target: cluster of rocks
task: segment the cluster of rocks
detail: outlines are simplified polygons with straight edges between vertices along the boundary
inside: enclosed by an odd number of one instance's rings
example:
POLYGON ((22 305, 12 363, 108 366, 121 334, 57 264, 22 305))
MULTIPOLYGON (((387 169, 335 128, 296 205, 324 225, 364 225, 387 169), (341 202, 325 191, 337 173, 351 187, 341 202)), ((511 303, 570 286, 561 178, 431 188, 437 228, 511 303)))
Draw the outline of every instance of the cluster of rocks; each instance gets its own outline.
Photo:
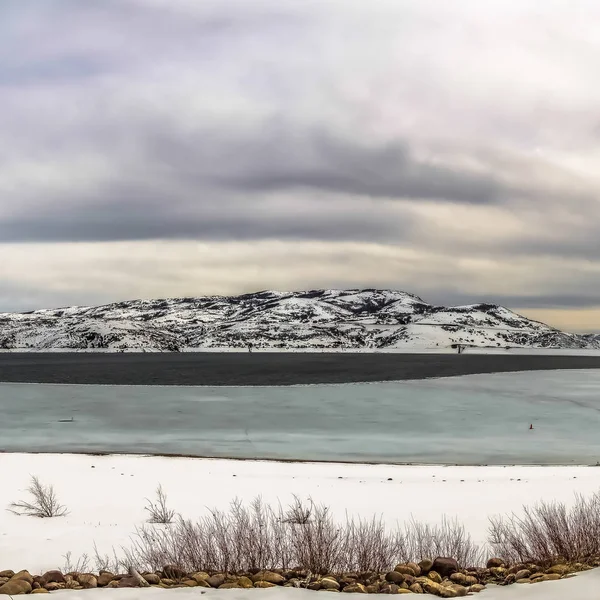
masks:
POLYGON ((98 575, 89 573, 50 571, 40 576, 31 575, 28 571, 13 572, 9 570, 0 572, 0 595, 39 594, 64 589, 147 587, 173 588, 178 587, 197 587, 218 589, 247 588, 297 587, 318 591, 354 593, 420 594, 431 594, 444 598, 455 598, 482 591, 488 584, 502 585, 530 583, 560 579, 593 567, 579 563, 571 564, 556 564, 546 569, 534 564, 505 565, 501 559, 492 558, 485 568, 460 569, 456 559, 438 557, 434 560, 423 560, 419 563, 398 564, 394 570, 387 573, 348 573, 340 575, 327 574, 315 575, 304 569, 264 571, 260 570, 237 574, 199 572, 189 573, 175 565, 165 566, 160 572, 139 574, 133 569, 127 574, 115 574, 108 571, 100 571, 98 575))

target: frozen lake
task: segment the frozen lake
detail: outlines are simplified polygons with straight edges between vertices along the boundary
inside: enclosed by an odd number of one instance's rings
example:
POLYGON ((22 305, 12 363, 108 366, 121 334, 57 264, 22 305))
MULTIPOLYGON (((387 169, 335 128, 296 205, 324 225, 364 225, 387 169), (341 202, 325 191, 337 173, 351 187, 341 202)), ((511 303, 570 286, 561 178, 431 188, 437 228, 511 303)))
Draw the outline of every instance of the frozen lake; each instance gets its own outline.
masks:
POLYGON ((359 384, 270 387, 192 387, 0 384, 0 450, 8 452, 114 452, 192 455, 218 457, 365 462, 467 464, 596 464, 600 459, 600 370, 579 370, 476 375, 432 380, 359 384))

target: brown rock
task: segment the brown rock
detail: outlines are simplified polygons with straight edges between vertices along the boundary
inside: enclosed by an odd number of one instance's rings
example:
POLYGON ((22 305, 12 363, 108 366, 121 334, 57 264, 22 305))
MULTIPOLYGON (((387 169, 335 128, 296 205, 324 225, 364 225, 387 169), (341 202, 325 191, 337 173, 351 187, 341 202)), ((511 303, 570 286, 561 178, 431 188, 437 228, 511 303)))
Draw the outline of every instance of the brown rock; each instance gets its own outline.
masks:
MULTIPOLYGON (((372 584, 370 584, 365 587, 367 594, 376 594, 380 593, 381 589, 380 585, 376 583, 372 584)), ((327 591, 332 591, 334 590, 324 590, 327 591)), ((336 590, 334 591, 339 591, 340 590, 336 590)))
POLYGON ((211 576, 206 580, 209 585, 213 588, 219 588, 224 582, 225 584, 225 575, 221 574, 218 574, 211 576))
POLYGON ((520 584, 527 584, 531 583, 531 580, 528 578, 524 578, 520 579, 516 579, 515 583, 520 584))
POLYGON ((398 591, 398 594, 412 594, 413 592, 409 589, 400 588, 398 591))
POLYGON ((20 580, 22 580, 27 581, 31 586, 34 582, 33 578, 29 572, 25 570, 23 570, 11 576, 11 581, 20 580))
POLYGON ((35 589, 30 593, 35 594, 39 594, 44 593, 48 594, 50 592, 45 588, 41 587, 36 589, 35 589))
POLYGON ((473 584, 469 589, 470 592, 474 593, 478 593, 484 590, 485 588, 485 586, 481 584, 473 584))
POLYGON ((218 589, 240 589, 240 586, 236 583, 238 582, 227 582, 220 585, 218 589))
POLYGON ((326 589, 334 589, 338 590, 340 589, 340 585, 338 581, 332 577, 325 577, 320 580, 321 588, 326 589))
POLYGON ((410 563, 407 563, 407 566, 413 569, 413 574, 416 578, 417 577, 421 575, 421 570, 418 564, 412 562, 408 562, 410 563))
POLYGON ((4 571, 0 571, 0 578, 8 578, 8 579, 12 578, 15 574, 15 572, 11 570, 2 570, 4 571))
POLYGON ((515 580, 523 579, 527 579, 531 577, 531 573, 528 569, 523 569, 515 573, 515 580))
POLYGON ((277 587, 276 584, 271 583, 267 581, 258 581, 254 583, 254 587, 256 588, 265 589, 275 587, 277 587))
POLYGON ((111 588, 109 589, 117 588, 119 585, 120 579, 118 580, 117 579, 110 581, 106 586, 106 588, 111 588))
POLYGON ((0 595, 8 595, 12 596, 22 594, 27 594, 32 592, 32 586, 27 580, 23 579, 16 579, 12 578, 11 580, 0 587, 0 595))
POLYGON ((195 580, 191 579, 184 579, 180 584, 186 587, 196 587, 199 585, 198 584, 195 580))
POLYGON ((438 557, 434 561, 431 569, 439 573, 443 578, 448 577, 459 570, 459 566, 456 560, 452 558, 438 557))
POLYGON ((495 577, 499 579, 506 577, 507 571, 505 568, 501 567, 494 567, 490 569, 490 573, 495 577))
POLYGON ((158 585, 160 582, 160 577, 155 573, 147 573, 142 575, 142 576, 149 584, 154 585, 158 585))
POLYGON ((468 588, 459 584, 454 583, 449 586, 448 587, 456 592, 457 597, 461 597, 466 596, 468 592, 468 588))
POLYGON ((8 582, 9 580, 9 578, 7 577, 0 577, 0 586, 8 582))
POLYGON ((109 583, 114 580, 115 576, 114 574, 105 571, 100 574, 97 578, 97 587, 103 587, 108 586, 109 583))
MULTIPOLYGON (((390 583, 399 584, 403 582, 404 582, 404 575, 400 572, 396 570, 389 572, 385 575, 385 580, 390 583)), ((398 567, 395 568, 398 569, 398 567)))
POLYGON ((420 584, 415 582, 410 586, 410 590, 414 593, 421 594, 423 594, 423 589, 420 584))
POLYGON ((359 583, 353 583, 344 587, 342 591, 345 593, 361 593, 365 594, 367 593, 364 585, 363 585, 359 583))
POLYGON ((433 570, 428 573, 427 577, 432 581, 438 584, 442 584, 442 576, 437 571, 433 570))
POLYGON ((65 581, 64 575, 58 570, 52 570, 43 574, 39 581, 39 582, 42 587, 46 587, 48 583, 64 583, 65 581))
POLYGON ((81 585, 83 589, 90 589, 97 588, 97 579, 94 575, 90 574, 80 574, 76 576, 76 581, 81 585))
POLYGON ((487 563, 487 568, 490 569, 497 567, 501 567, 504 565, 504 561, 502 559, 498 558, 490 558, 487 563))
POLYGON ((564 575, 570 572, 571 571, 570 567, 564 564, 558 564, 553 566, 545 572, 548 574, 555 574, 564 575))
POLYGON ((557 573, 548 573, 550 574, 545 574, 541 579, 541 581, 553 581, 561 579, 561 575, 557 573))
POLYGON ((123 588, 135 588, 140 587, 139 581, 134 577, 130 577, 126 576, 128 577, 124 577, 117 581, 117 585, 114 587, 123 588))
POLYGON ((196 572, 192 574, 191 573, 190 578, 193 579, 198 582, 202 581, 206 582, 208 580, 209 576, 206 572, 196 572))
POLYGON ((162 573, 164 578, 176 580, 181 579, 188 574, 180 567, 176 565, 170 564, 172 565, 167 565, 163 567, 162 573))
MULTIPOLYGON (((400 564, 395 567, 395 571, 402 574, 408 574, 413 576, 417 575, 416 571, 410 566, 406 564, 400 564)), ((417 565, 417 568, 419 572, 418 574, 420 574, 420 567, 419 569, 417 565)))
POLYGON ((252 577, 253 582, 262 581, 266 581, 277 585, 281 585, 285 583, 285 578, 281 574, 270 571, 261 571, 252 577))
POLYGON ((54 591, 65 588, 65 584, 63 583, 50 582, 43 587, 49 591, 54 591))
POLYGON ((246 577, 240 577, 237 581, 238 586, 244 589, 249 589, 254 587, 254 585, 250 578, 246 577))
POLYGON ((421 584, 423 589, 426 593, 436 595, 445 598, 451 598, 456 597, 456 592, 439 584, 428 578, 424 578, 424 580, 421 584))
POLYGON ((424 559, 420 561, 418 565, 421 571, 422 576, 423 575, 430 571, 433 565, 433 561, 429 559, 424 559))

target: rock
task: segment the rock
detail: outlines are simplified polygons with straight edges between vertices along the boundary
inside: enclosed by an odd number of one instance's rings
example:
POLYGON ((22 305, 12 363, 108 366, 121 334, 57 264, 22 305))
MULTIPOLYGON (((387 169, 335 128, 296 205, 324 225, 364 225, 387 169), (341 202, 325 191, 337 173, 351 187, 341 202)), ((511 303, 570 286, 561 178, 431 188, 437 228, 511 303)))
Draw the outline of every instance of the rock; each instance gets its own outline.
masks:
POLYGON ((457 573, 453 573, 450 577, 450 581, 462 585, 466 585, 467 579, 467 575, 464 574, 460 572, 455 572, 457 573))
POLYGON ((407 589, 400 588, 398 591, 398 594, 412 594, 413 592, 411 590, 407 589))
POLYGON ((126 576, 117 581, 117 585, 114 587, 123 588, 136 588, 141 586, 138 579, 134 577, 126 576))
POLYGON ((484 590, 485 588, 485 586, 481 584, 473 584, 469 589, 470 592, 474 593, 478 593, 484 590))
MULTIPOLYGON (((395 571, 402 574, 408 574, 413 576, 417 576, 417 574, 415 570, 410 566, 406 564, 400 564, 395 567, 395 571)), ((417 565, 417 568, 419 572, 418 574, 420 575, 420 567, 419 569, 417 565)))
POLYGON ((424 578, 425 579, 421 584, 422 587, 425 593, 431 594, 445 598, 451 598, 456 597, 456 592, 439 584, 428 578, 424 578))
MULTIPOLYGON (((99 587, 103 587, 108 586, 109 583, 114 580, 115 576, 113 573, 108 572, 104 571, 97 578, 97 586, 99 587)), ((156 582, 159 583, 160 579, 156 582)))
POLYGON ((12 596, 22 594, 27 594, 32 592, 32 586, 27 580, 23 579, 16 579, 12 578, 10 581, 0 587, 0 595, 8 595, 12 596))
POLYGON ((561 575, 557 573, 552 573, 548 574, 545 574, 541 579, 541 581, 553 581, 561 579, 561 575))
POLYGON ((241 588, 245 589, 249 589, 254 587, 254 585, 250 578, 243 576, 245 577, 240 577, 237 581, 238 586, 241 588))
POLYGON ((204 581, 206 582, 208 580, 209 576, 206 572, 196 572, 192 574, 191 573, 190 578, 193 579, 198 582, 200 581, 204 581))
POLYGON ((181 579, 188 574, 180 567, 176 565, 170 564, 172 565, 167 565, 163 567, 162 573, 164 578, 176 580, 181 579))
POLYGON ((39 594, 44 593, 48 594, 50 592, 45 588, 41 587, 36 589, 35 589, 30 593, 35 594, 39 594))
POLYGON ((442 578, 447 577, 459 570, 459 566, 456 560, 452 558, 438 557, 434 560, 431 569, 435 571, 440 574, 442 578))
POLYGON ((504 566, 504 562, 502 559, 498 558, 490 558, 487 563, 487 568, 490 569, 497 567, 500 567, 504 566))
POLYGON ((426 574, 431 569, 433 565, 433 561, 429 559, 422 559, 418 564, 419 567, 422 575, 426 574))
POLYGON ((441 584, 442 582, 442 576, 437 571, 433 570, 429 572, 427 576, 430 580, 435 582, 436 583, 441 584))
POLYGON ((90 574, 80 574, 76 577, 76 581, 81 585, 83 589, 90 589, 97 588, 97 579, 94 575, 90 574))
POLYGON ((545 572, 548 574, 555 574, 564 575, 570 572, 571 571, 570 567, 564 564, 558 564, 553 566, 545 572))
POLYGON ((520 584, 527 584, 531 583, 531 580, 528 578, 523 578, 519 579, 516 579, 515 583, 520 584))
POLYGON ((238 582, 227 582, 220 585, 218 589, 240 589, 240 586, 236 583, 238 582))
POLYGON ((120 578, 119 580, 115 579, 116 580, 113 580, 106 585, 106 588, 112 588, 110 589, 117 588, 119 585, 120 578))
POLYGON ((143 578, 151 585, 158 585, 160 582, 160 577, 155 573, 147 573, 142 575, 143 578))
POLYGON ((531 571, 530 571, 526 569, 523 569, 515 573, 515 580, 524 579, 529 579, 531 575, 531 571))
POLYGON ((210 576, 206 581, 213 588, 219 588, 224 582, 225 584, 225 575, 221 574, 217 574, 217 575, 210 576))
POLYGON ((0 577, 0 586, 8 582, 9 580, 9 578, 7 577, 0 577))
POLYGON ((501 579, 505 577, 507 573, 507 569, 506 569, 502 567, 494 567, 490 569, 490 573, 495 577, 498 579, 501 579))
POLYGON ((468 591, 467 587, 463 586, 459 584, 454 583, 447 587, 453 590, 456 592, 457 597, 462 597, 467 595, 468 591))
POLYGON ((267 581, 258 581, 254 583, 254 588, 265 589, 275 587, 277 587, 277 585, 269 582, 267 581))
POLYGON ((421 569, 418 564, 410 562, 405 565, 413 569, 413 574, 416 578, 417 577, 421 575, 421 569))
POLYGON ((33 578, 29 572, 25 570, 23 570, 11 576, 11 581, 22 580, 27 581, 31 586, 34 582, 33 578))
MULTIPOLYGON (((390 583, 399 584, 403 582, 404 582, 404 575, 400 572, 396 570, 389 572, 385 575, 385 580, 390 583)), ((397 566, 396 569, 398 568, 397 566)))
POLYGON ((420 584, 415 582, 415 583, 411 584, 409 589, 414 593, 421 594, 423 594, 423 589, 420 584))
POLYGON ((286 581, 284 577, 280 574, 269 571, 262 571, 252 576, 253 582, 262 581, 266 581, 278 585, 282 585, 286 581))
POLYGON ((530 579, 533 581, 540 579, 545 575, 543 572, 536 572, 530 576, 530 579))
MULTIPOLYGON (((175 585, 175 581, 171 579, 167 578, 161 578, 160 583, 160 585, 163 585, 169 587, 175 585)), ((223 579, 221 583, 225 582, 224 581, 224 577, 223 575, 223 579)))
MULTIPOLYGON (((380 593, 381 589, 381 586, 377 584, 370 584, 365 587, 367 594, 376 594, 380 593)), ((328 591, 333 591, 331 590, 325 590, 328 591)))
POLYGON ((363 585, 359 583, 353 583, 344 587, 342 591, 345 593, 361 593, 365 594, 367 593, 364 585, 363 585))
POLYGON ((325 577, 320 580, 321 588, 324 589, 334 589, 339 590, 340 586, 339 582, 332 577, 325 577))
POLYGON ((195 580, 191 579, 185 579, 181 582, 183 586, 188 587, 196 587, 199 585, 198 584, 195 580))
POLYGON ((64 589, 65 588, 65 584, 64 583, 60 583, 50 582, 43 587, 49 591, 56 591, 60 589, 64 589))
POLYGON ((8 578, 8 579, 12 578, 15 574, 15 572, 11 570, 2 570, 4 571, 0 571, 0 578, 8 578))
POLYGON ((51 570, 43 574, 39 581, 39 582, 42 587, 46 587, 48 583, 65 583, 65 578, 61 571, 55 570, 51 570))

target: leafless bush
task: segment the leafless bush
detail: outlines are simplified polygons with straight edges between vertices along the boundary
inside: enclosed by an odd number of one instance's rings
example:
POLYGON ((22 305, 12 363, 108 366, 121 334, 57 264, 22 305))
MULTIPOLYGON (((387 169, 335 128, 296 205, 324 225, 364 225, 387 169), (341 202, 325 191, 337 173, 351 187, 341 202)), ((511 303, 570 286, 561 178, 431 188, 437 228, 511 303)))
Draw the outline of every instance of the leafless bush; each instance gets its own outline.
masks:
POLYGON ((68 551, 63 557, 65 562, 60 570, 64 573, 79 573, 84 572, 84 573, 89 571, 89 558, 87 554, 83 554, 76 562, 73 562, 72 555, 71 551, 68 551))
POLYGON ((472 566, 479 565, 485 562, 485 550, 473 542, 464 525, 457 520, 453 520, 443 517, 440 525, 423 524, 412 519, 406 527, 405 546, 403 560, 420 560, 427 557, 431 558, 439 556, 454 557, 461 566, 472 566))
POLYGON ((149 523, 158 524, 171 524, 175 515, 175 511, 167 507, 167 497, 161 485, 159 485, 156 490, 156 502, 153 502, 147 499, 147 505, 144 509, 150 513, 149 523))
POLYGON ((226 512, 214 510, 196 522, 178 516, 170 527, 160 528, 144 526, 138 529, 133 537, 131 546, 125 550, 126 563, 140 569, 155 571, 166 564, 175 564, 187 571, 211 571, 240 572, 248 570, 299 567, 315 573, 332 573, 350 571, 383 571, 391 569, 399 562, 438 556, 454 556, 463 566, 483 563, 482 553, 466 533, 464 527, 456 522, 444 520, 440 526, 433 527, 413 522, 404 527, 388 530, 381 519, 362 520, 347 516, 344 522, 336 522, 328 507, 295 498, 289 507, 271 507, 258 498, 246 507, 237 499, 226 512))
POLYGON ((37 477, 33 476, 30 484, 27 490, 32 497, 32 502, 22 501, 10 503, 8 510, 16 514, 44 518, 49 518, 63 516, 69 513, 66 508, 58 502, 53 485, 43 485, 37 477))
POLYGON ((564 503, 554 502, 550 503, 542 502, 532 507, 524 507, 522 516, 514 514, 508 517, 498 517, 490 519, 489 542, 495 553, 509 563, 524 562, 551 563, 559 559, 576 562, 585 560, 600 554, 600 492, 587 499, 577 494, 573 507, 568 509, 564 503))
POLYGON ((128 567, 117 555, 116 550, 112 547, 112 556, 108 554, 100 554, 96 544, 94 542, 94 556, 95 570, 99 572, 102 571, 108 571, 112 573, 119 573, 122 567, 128 567))

